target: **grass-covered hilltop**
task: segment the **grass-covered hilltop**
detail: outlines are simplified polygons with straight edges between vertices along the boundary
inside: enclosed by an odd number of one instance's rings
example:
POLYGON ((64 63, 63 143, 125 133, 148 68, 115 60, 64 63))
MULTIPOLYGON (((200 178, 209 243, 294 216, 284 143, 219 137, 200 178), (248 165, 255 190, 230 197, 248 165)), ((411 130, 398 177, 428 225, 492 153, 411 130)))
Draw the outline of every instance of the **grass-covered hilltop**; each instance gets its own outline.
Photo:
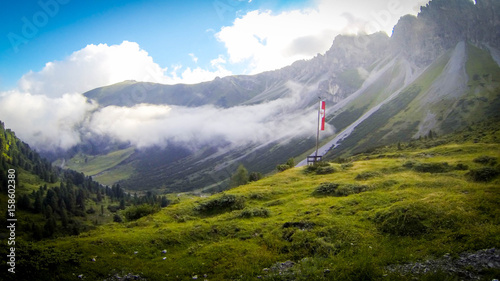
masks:
MULTIPOLYGON (((110 222, 73 236, 61 235, 35 241, 18 233, 16 244, 16 274, 2 274, 4 280, 296 280, 428 280, 491 280, 500 276, 499 250, 500 242, 500 142, 499 121, 475 124, 456 134, 440 136, 431 135, 420 140, 383 147, 349 157, 333 159, 320 165, 289 169, 225 192, 206 197, 186 193, 172 196, 170 205, 150 215, 126 216, 133 206, 115 212, 124 218, 123 222, 110 222)), ((2 245, 2 256, 7 256, 7 245, 2 245)), ((2 271, 8 272, 4 262, 2 271)), ((6 199, 2 194, 2 207, 6 199)))

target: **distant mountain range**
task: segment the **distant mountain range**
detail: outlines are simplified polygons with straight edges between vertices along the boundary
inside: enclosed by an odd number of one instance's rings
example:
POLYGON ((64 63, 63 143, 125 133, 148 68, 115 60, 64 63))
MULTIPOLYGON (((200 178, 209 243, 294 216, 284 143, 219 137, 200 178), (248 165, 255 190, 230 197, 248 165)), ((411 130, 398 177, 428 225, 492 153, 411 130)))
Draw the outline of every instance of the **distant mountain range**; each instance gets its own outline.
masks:
MULTIPOLYGON (((327 122, 335 130, 322 135, 322 151, 327 159, 333 159, 379 146, 439 134, 446 134, 500 114, 500 2, 491 0, 434 0, 422 8, 417 17, 408 15, 400 19, 390 38, 384 33, 353 36, 337 35, 330 50, 308 61, 298 61, 284 68, 255 75, 232 76, 194 85, 166 85, 129 81, 88 91, 85 96, 98 102, 100 106, 133 106, 141 104, 150 104, 189 107, 195 110, 202 106, 211 105, 217 108, 258 105, 293 98, 293 105, 285 107, 275 116, 287 120, 316 114, 318 96, 327 102, 327 122)), ((228 179, 240 163, 250 171, 269 172, 292 156, 298 162, 314 150, 315 134, 307 135, 291 132, 270 137, 264 142, 252 142, 239 146, 231 145, 223 140, 206 143, 194 150, 176 142, 168 142, 165 146, 136 149, 127 144, 117 143, 107 139, 89 139, 69 152, 55 163, 87 173, 105 184, 119 183, 128 190, 157 190, 161 192, 203 191, 220 191, 228 188, 228 179)))

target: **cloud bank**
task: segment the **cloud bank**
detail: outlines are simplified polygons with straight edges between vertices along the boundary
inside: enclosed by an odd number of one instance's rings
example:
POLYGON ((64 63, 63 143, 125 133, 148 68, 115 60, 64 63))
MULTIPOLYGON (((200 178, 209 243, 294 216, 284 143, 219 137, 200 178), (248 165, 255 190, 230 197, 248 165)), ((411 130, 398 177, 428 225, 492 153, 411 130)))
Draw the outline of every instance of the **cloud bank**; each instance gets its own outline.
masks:
MULTIPOLYGON (((290 96, 277 100, 252 106, 240 106, 224 109, 209 105, 193 108, 177 106, 142 104, 131 107, 123 107, 113 106, 101 107, 94 101, 87 99, 82 93, 93 88, 129 79, 157 82, 201 76, 210 74, 197 69, 191 70, 180 78, 174 75, 166 77, 163 71, 145 51, 140 49, 137 43, 124 42, 119 45, 90 45, 83 49, 74 53, 63 61, 50 62, 39 72, 31 72, 23 76, 19 83, 18 89, 0 94, 0 119, 16 132, 19 137, 35 148, 42 151, 66 150, 87 140, 97 137, 128 143, 139 148, 155 146, 164 146, 172 142, 194 149, 201 145, 225 143, 238 146, 253 143, 263 143, 304 134, 313 135, 315 128, 315 113, 303 114, 302 105, 305 91, 290 83, 290 96)), ((223 55, 211 61, 213 68, 221 72, 226 71, 223 67, 226 61, 223 55)))
MULTIPOLYGON (((16 92, 0 99, 0 108, 4 109, 0 115, 0 119, 16 132, 18 136, 35 148, 42 151, 66 150, 88 139, 105 137, 120 143, 128 143, 138 148, 143 148, 155 146, 164 147, 171 142, 192 149, 207 145, 229 144, 235 146, 263 143, 306 135, 313 135, 315 131, 316 114, 313 110, 305 113, 302 107, 303 93, 293 90, 290 96, 265 103, 247 106, 238 106, 230 108, 220 108, 210 105, 193 108, 180 106, 141 104, 130 107, 109 106, 101 107, 79 94, 65 94, 61 97, 55 98, 16 92)), ((328 132, 332 134, 332 129, 328 127, 328 132)))
POLYGON ((87 126, 92 133, 110 137, 121 142, 128 142, 137 147, 163 146, 172 142, 191 148, 196 148, 205 144, 229 143, 236 146, 254 143, 260 143, 306 135, 313 135, 315 132, 316 112, 305 113, 301 105, 300 93, 296 92, 287 97, 282 99, 260 104, 248 106, 238 106, 230 108, 218 108, 212 105, 208 105, 195 108, 176 106, 141 104, 131 107, 109 106, 98 110, 92 114, 87 126))

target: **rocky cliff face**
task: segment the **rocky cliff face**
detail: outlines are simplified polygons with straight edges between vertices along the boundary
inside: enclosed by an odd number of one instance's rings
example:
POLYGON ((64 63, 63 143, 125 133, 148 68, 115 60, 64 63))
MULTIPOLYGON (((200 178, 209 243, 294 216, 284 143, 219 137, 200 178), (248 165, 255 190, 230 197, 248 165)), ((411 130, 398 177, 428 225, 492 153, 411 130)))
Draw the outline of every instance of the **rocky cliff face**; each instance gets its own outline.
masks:
POLYGON ((498 48, 500 45, 500 2, 493 0, 477 0, 475 3, 470 0, 433 0, 423 7, 417 17, 408 15, 401 18, 397 25, 394 27, 394 31, 391 41, 391 51, 395 54, 401 54, 418 65, 424 66, 429 64, 445 51, 454 47, 459 41, 469 41, 477 45, 483 45, 487 44, 498 48))

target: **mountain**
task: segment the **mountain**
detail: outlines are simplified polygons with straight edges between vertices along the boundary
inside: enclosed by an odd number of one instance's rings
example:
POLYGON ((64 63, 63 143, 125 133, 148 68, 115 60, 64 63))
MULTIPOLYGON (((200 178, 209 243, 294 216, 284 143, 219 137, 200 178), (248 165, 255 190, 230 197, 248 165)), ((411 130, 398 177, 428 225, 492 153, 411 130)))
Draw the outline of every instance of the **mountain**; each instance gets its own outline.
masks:
MULTIPOLYGON (((290 99, 294 102, 271 117, 283 120, 302 120, 308 116, 314 121, 318 97, 327 101, 327 122, 335 129, 322 135, 320 152, 329 160, 389 144, 434 135, 440 135, 464 128, 476 122, 497 116, 500 105, 500 22, 498 1, 434 0, 425 6, 417 16, 404 16, 398 22, 391 37, 383 33, 353 36, 336 36, 330 50, 307 61, 299 61, 282 69, 249 76, 232 76, 194 85, 165 85, 129 81, 93 90, 84 94, 89 98, 96 100, 101 106, 132 106, 146 103, 185 107, 198 110, 203 106, 211 105, 217 108, 235 108, 281 102, 290 99)), ((110 140, 88 140, 56 163, 82 171, 92 171, 89 175, 106 184, 118 183, 128 190, 157 190, 161 192, 203 191, 212 192, 227 189, 230 176, 241 163, 250 171, 269 173, 292 156, 299 161, 314 150, 315 142, 314 128, 308 133, 301 127, 285 134, 277 134, 264 140, 235 145, 221 139, 202 144, 193 149, 183 143, 166 141, 162 146, 136 149, 125 144, 117 144, 110 140)))

